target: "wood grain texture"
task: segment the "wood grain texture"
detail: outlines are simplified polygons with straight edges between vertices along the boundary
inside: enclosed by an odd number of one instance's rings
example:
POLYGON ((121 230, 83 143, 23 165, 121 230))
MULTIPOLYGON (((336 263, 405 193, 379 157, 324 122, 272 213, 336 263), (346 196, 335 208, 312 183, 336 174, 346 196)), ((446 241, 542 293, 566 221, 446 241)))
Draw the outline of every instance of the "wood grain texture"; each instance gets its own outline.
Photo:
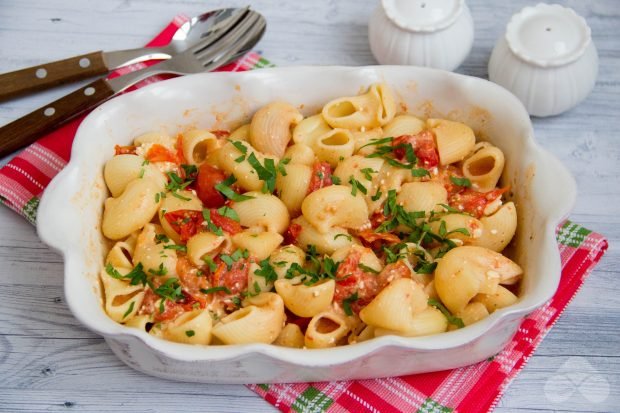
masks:
POLYGON ((102 52, 98 51, 67 58, 57 61, 41 64, 7 73, 0 75, 0 103, 12 98, 47 89, 66 83, 86 79, 109 72, 104 62, 102 52))
MULTIPOLYGON (((617 0, 580 1, 565 0, 557 2, 571 7, 588 20, 600 58, 599 78, 593 92, 581 105, 567 113, 548 119, 533 118, 537 141, 563 161, 577 179, 580 194, 570 219, 609 237, 610 250, 501 400, 495 412, 618 412, 620 404, 620 249, 620 137, 620 6, 617 0), (554 403, 545 396, 545 385, 572 356, 588 362, 607 382, 611 389, 605 400, 594 404, 578 393, 561 403, 554 403)), ((62 259, 38 240, 34 228, 6 208, 0 208, 0 411, 109 411, 164 412, 168 411, 271 412, 275 409, 242 386, 174 383, 146 376, 123 365, 109 350, 103 340, 79 325, 65 306, 62 288, 62 259)), ((112 50, 142 46, 177 13, 196 15, 210 8, 246 5, 244 0, 150 0, 70 1, 3 0, 0 9, 0 73, 94 50, 112 50)), ((275 65, 324 64, 361 65, 376 63, 369 50, 366 34, 367 20, 377 1, 319 0, 312 2, 274 2, 262 0, 249 2, 268 19, 268 31, 258 47, 275 65)), ((512 14, 536 1, 493 2, 489 0, 468 0, 476 26, 474 49, 458 72, 487 78, 486 66, 494 44, 512 14)), ((72 90, 64 87, 0 105, 0 123, 6 123, 72 90)))

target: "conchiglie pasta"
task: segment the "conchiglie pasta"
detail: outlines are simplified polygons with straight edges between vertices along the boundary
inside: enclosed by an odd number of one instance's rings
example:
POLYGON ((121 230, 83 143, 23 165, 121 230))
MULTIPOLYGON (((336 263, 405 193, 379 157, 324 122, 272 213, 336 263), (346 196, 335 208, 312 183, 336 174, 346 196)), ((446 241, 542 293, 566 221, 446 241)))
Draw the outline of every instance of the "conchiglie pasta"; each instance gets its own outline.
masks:
MULTIPOLYGON (((288 245, 276 249, 270 256, 270 262, 279 279, 285 278, 287 272, 290 268, 292 264, 296 264, 300 266, 304 265, 306 253, 302 249, 295 245, 288 245)), ((293 278, 292 281, 296 281, 293 278)))
POLYGON ((441 233, 441 228, 443 227, 446 233, 446 237, 453 240, 459 240, 466 244, 475 244, 482 235, 484 226, 481 221, 467 214, 452 213, 438 216, 436 221, 431 222, 429 225, 432 231, 436 233, 441 233))
POLYGON ((289 225, 289 213, 285 204, 276 196, 259 192, 249 192, 244 194, 253 198, 251 199, 234 203, 232 207, 238 215, 242 226, 250 228, 257 228, 265 231, 274 232, 282 234, 289 225))
MULTIPOLYGON (((107 274, 106 270, 101 271, 101 278, 104 289, 105 303, 105 308, 106 312, 114 321, 123 322, 131 319, 139 310, 145 294, 143 285, 132 285, 125 281, 114 278, 107 274)), ((130 272, 129 268, 113 268, 123 276, 130 272)))
POLYGON ((306 197, 302 204, 302 212, 305 219, 309 222, 321 233, 326 233, 333 227, 339 227, 356 229, 361 227, 368 222, 368 209, 365 201, 362 196, 353 196, 350 187, 339 185, 332 185, 315 191, 306 197))
POLYGON ((189 238, 186 245, 187 251, 187 256, 193 264, 199 266, 204 265, 206 257, 213 258, 224 249, 229 249, 230 241, 226 236, 220 236, 210 232, 200 232, 189 238))
POLYGON ((176 342, 190 344, 198 344, 207 345, 211 342, 212 319, 208 310, 204 309, 196 309, 182 314, 170 322, 166 323, 162 326, 162 334, 165 339, 176 342))
POLYGON ((161 227, 151 224, 146 224, 138 237, 133 258, 136 263, 140 262, 147 273, 152 272, 164 273, 160 276, 165 277, 174 276, 176 272, 177 255, 175 250, 171 249, 165 249, 165 246, 169 244, 164 242, 156 242, 156 235, 163 233, 161 227))
POLYGON ((480 220, 482 227, 481 235, 472 242, 473 245, 484 247, 497 252, 502 251, 511 241, 516 231, 517 223, 517 215, 516 208, 513 202, 508 202, 502 206, 497 212, 490 216, 483 216, 480 220))
POLYGON ((404 135, 415 135, 423 131, 426 127, 426 123, 417 117, 409 115, 400 115, 395 117, 383 127, 383 137, 391 137, 395 138, 404 135))
POLYGON ((133 232, 141 228, 152 219, 159 207, 161 201, 156 199, 156 194, 160 192, 160 187, 158 183, 151 179, 144 178, 142 179, 135 179, 129 183, 123 193, 118 198, 108 198, 105 202, 102 223, 102 232, 108 238, 114 240, 118 240, 127 236, 133 232))
POLYGON ((307 348, 325 348, 334 347, 339 344, 341 340, 345 339, 350 330, 349 326, 343 316, 333 311, 324 311, 314 316, 309 323, 305 335, 304 343, 307 348))
POLYGON ((343 184, 348 183, 350 184, 350 179, 353 178, 364 186, 368 191, 367 196, 372 195, 372 183, 379 174, 385 162, 382 158, 367 158, 363 156, 355 155, 340 161, 333 174, 333 175, 339 178, 343 184), (368 177, 372 178, 369 181, 368 177))
POLYGON ((312 167, 302 164, 291 164, 286 167, 286 176, 278 174, 276 181, 276 187, 279 197, 288 209, 291 215, 298 215, 301 209, 302 203, 307 194, 312 175, 312 167))
POLYGON ((372 249, 368 248, 358 245, 353 244, 353 245, 342 247, 335 251, 331 254, 331 258, 336 262, 340 262, 345 260, 347 256, 353 253, 359 255, 359 263, 378 272, 382 270, 383 266, 381 262, 377 256, 372 249))
POLYGON ((421 311, 427 307, 428 298, 421 285, 408 278, 400 278, 392 282, 386 287, 365 307, 360 312, 360 317, 364 323, 375 327, 403 332, 407 331, 413 322, 414 313, 421 311))
POLYGON ((249 139, 252 146, 262 153, 275 156, 279 158, 282 157, 292 136, 292 128, 300 122, 303 118, 299 111, 288 103, 280 102, 274 102, 261 107, 254 115, 251 122, 249 139))
POLYGON ((396 331, 379 328, 375 328, 374 332, 376 337, 387 335, 397 335, 407 337, 414 337, 425 336, 445 332, 448 328, 448 321, 441 311, 433 307, 428 307, 414 315, 411 323, 405 331, 396 331))
POLYGON ((495 293, 491 294, 479 294, 475 296, 473 301, 478 303, 482 303, 487 309, 488 313, 492 313, 497 310, 502 308, 507 307, 517 302, 518 298, 516 295, 506 288, 500 285, 499 285, 495 293))
POLYGON ((246 124, 241 126, 236 129, 229 135, 228 139, 232 141, 249 141, 250 131, 250 124, 246 124))
POLYGON ((339 161, 352 155, 355 149, 355 142, 350 131, 346 129, 337 128, 332 130, 321 136, 317 139, 313 147, 314 152, 319 160, 327 162, 333 167, 337 165, 339 161))
POLYGON ((297 144, 303 144, 312 147, 320 136, 324 135, 332 129, 323 118, 321 114, 316 114, 318 115, 311 116, 304 119, 296 126, 293 132, 293 141, 297 144))
POLYGON ((107 162, 104 168, 104 178, 107 186, 114 198, 120 196, 130 182, 135 179, 142 178, 153 180, 163 190, 166 184, 166 179, 163 173, 153 166, 147 163, 144 158, 136 155, 128 154, 115 156, 107 162))
POLYGON ((479 321, 489 316, 489 312, 483 303, 477 302, 471 302, 464 308, 459 312, 454 315, 459 318, 460 318, 465 326, 467 326, 479 321))
POLYGON ((472 187, 481 192, 487 192, 493 190, 496 186, 499 180, 503 170, 505 161, 503 152, 499 148, 492 146, 488 146, 482 148, 466 159, 463 163, 463 175, 471 181, 472 187))
POLYGON ((284 307, 281 297, 274 293, 264 292, 257 296, 247 299, 244 303, 244 307, 221 319, 219 323, 214 326, 212 330, 213 335, 225 344, 272 343, 279 335, 282 329, 285 317, 284 312, 284 307))
POLYGON ((301 284, 294 285, 291 280, 282 279, 275 281, 275 287, 276 291, 282 298, 287 309, 296 315, 303 317, 312 317, 321 312, 328 309, 333 299, 335 288, 335 284, 334 280, 329 280, 321 282, 308 286, 301 284))
POLYGON ((284 159, 290 159, 290 164, 300 164, 310 166, 312 166, 316 160, 314 152, 310 146, 301 143, 299 144, 295 144, 288 147, 284 155, 284 159))
POLYGON ((463 123, 441 119, 427 119, 427 127, 432 131, 435 137, 441 165, 445 165, 463 160, 471 151, 475 144, 475 136, 471 128, 463 123))
POLYGON ((291 222, 300 226, 300 231, 297 240, 297 244, 301 247, 307 249, 309 245, 313 245, 320 254, 331 254, 338 249, 359 242, 349 234, 347 230, 341 227, 333 226, 329 227, 326 233, 320 232, 302 216, 291 222))
POLYGON ((508 280, 518 279, 523 271, 517 264, 501 254, 482 247, 472 246, 462 246, 451 250, 439 261, 435 271, 435 287, 441 300, 453 314, 463 310, 472 299, 478 294, 496 294, 499 283, 508 280))
POLYGON ((210 154, 220 148, 220 142, 214 134, 206 130, 195 129, 182 133, 182 149, 184 157, 188 164, 199 165, 206 161, 208 154, 210 154))
POLYGON ((447 204, 447 192, 443 185, 437 182, 428 181, 430 182, 413 182, 403 184, 401 190, 396 199, 399 204, 408 212, 425 211, 423 212, 440 211, 443 210, 439 204, 447 204))
POLYGON ((236 234, 232 237, 233 244, 239 248, 247 250, 251 256, 255 257, 258 260, 262 260, 270 256, 271 253, 283 242, 283 236, 276 232, 259 232, 243 231, 243 232, 236 234))
POLYGON ((374 140, 382 138, 383 134, 382 128, 379 127, 367 130, 352 131, 352 134, 355 146, 355 152, 361 155, 365 155, 370 154, 372 150, 371 146, 365 146, 368 144, 373 142, 374 140))
POLYGON ((173 148, 175 143, 174 138, 167 134, 162 132, 158 132, 152 131, 153 132, 148 132, 138 136, 139 137, 134 138, 134 145, 137 146, 152 144, 159 144, 165 147, 169 148, 173 148))
POLYGON ((108 253, 106 257, 106 262, 116 267, 120 267, 129 268, 133 267, 133 248, 128 242, 120 241, 115 243, 108 253))
POLYGON ((276 339, 273 344, 280 346, 294 348, 302 348, 304 345, 304 335, 298 325, 293 323, 287 323, 283 328, 280 334, 276 339))

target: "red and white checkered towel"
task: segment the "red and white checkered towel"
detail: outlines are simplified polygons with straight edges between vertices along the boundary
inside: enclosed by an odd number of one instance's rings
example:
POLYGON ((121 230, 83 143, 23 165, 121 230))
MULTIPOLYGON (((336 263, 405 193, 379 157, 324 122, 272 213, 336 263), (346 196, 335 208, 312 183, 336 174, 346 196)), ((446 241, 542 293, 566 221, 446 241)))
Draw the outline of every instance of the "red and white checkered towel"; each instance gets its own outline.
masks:
MULTIPOLYGON (((283 412, 414 412, 427 413, 464 412, 468 413, 491 411, 509 384, 523 367, 533 352, 556 321, 608 247, 605 238, 567 220, 558 227, 557 237, 563 265, 561 282, 556 294, 548 303, 528 316, 523 322, 514 338, 501 352, 491 359, 463 368, 431 373, 381 379, 335 382, 284 384, 257 384, 248 386, 283 412)), ((0 201, 34 223, 40 196, 53 177, 65 166, 69 159, 71 146, 76 130, 84 117, 80 117, 44 137, 24 150, 0 170, 0 201)), ((269 62, 256 53, 250 53, 238 61, 219 70, 241 71, 271 66, 269 62)), ((167 44, 176 30, 187 18, 178 15, 148 46, 159 46, 167 44)), ((143 67, 143 63, 116 72, 113 76, 143 67)), ((138 84, 137 88, 163 78, 153 77, 138 84)))

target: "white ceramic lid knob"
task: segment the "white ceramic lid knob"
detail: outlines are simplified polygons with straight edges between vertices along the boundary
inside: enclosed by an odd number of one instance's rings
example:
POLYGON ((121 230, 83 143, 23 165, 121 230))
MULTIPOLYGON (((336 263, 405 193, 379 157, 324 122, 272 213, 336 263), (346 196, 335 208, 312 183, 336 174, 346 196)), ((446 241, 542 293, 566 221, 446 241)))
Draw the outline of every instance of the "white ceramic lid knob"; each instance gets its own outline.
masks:
POLYGON ((520 12, 514 15, 507 26, 506 39, 510 48, 514 54, 527 62, 543 67, 560 66, 576 60, 582 55, 591 41, 591 32, 585 20, 571 9, 555 4, 539 4, 533 7, 526 7, 520 12))
POLYGON ((453 23, 462 11, 464 0, 382 0, 383 7, 388 18, 395 24, 405 30, 424 32, 429 32, 445 28, 453 23))

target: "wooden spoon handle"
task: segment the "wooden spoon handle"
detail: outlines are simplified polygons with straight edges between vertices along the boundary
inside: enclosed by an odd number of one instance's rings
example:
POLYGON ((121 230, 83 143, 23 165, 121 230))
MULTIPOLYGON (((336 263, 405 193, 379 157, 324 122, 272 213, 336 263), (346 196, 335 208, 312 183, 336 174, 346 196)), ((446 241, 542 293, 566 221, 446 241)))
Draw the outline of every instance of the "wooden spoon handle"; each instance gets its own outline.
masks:
POLYGON ((16 150, 33 142, 42 135, 60 126, 68 121, 112 97, 115 93, 105 79, 99 79, 39 109, 0 128, 0 158, 16 150))
POLYGON ((0 74, 0 102, 21 95, 53 87, 62 84, 85 79, 106 73, 109 70, 105 64, 102 51, 98 51, 90 53, 15 71, 3 74, 0 74))

